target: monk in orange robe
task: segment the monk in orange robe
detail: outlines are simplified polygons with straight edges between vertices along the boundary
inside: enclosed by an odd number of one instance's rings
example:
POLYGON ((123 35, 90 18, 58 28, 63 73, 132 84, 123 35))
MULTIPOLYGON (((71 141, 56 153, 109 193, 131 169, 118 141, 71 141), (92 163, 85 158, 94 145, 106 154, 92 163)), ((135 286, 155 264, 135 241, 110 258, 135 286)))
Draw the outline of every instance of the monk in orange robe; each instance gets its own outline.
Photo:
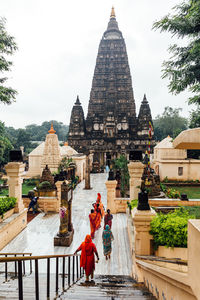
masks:
POLYGON ((97 203, 93 204, 93 206, 97 216, 96 219, 95 223, 96 225, 96 230, 98 230, 101 226, 101 208, 100 210, 99 205, 100 204, 97 203))
POLYGON ((95 209, 91 209, 91 213, 89 215, 90 225, 91 233, 91 237, 93 240, 95 233, 96 227, 97 213, 93 210, 95 209))
POLYGON ((85 271, 86 277, 86 283, 89 282, 89 277, 91 274, 91 282, 94 282, 93 279, 95 267, 95 265, 94 252, 96 256, 99 261, 99 257, 95 244, 93 243, 90 235, 86 235, 85 240, 74 253, 75 254, 81 250, 80 267, 83 267, 85 271))
POLYGON ((100 204, 99 205, 100 210, 101 208, 101 217, 104 218, 105 214, 104 208, 103 204, 101 200, 101 194, 99 193, 97 193, 97 198, 96 203, 100 204))

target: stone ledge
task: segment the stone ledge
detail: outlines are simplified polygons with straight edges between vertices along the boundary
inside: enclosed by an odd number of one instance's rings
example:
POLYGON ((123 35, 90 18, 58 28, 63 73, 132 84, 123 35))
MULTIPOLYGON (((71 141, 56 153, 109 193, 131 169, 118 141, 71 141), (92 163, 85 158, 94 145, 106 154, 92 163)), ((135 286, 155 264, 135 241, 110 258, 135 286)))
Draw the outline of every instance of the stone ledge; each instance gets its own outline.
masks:
POLYGON ((11 216, 2 222, 0 224, 0 250, 2 249, 14 238, 27 226, 27 209, 24 209, 23 211, 19 213, 15 213, 11 216))

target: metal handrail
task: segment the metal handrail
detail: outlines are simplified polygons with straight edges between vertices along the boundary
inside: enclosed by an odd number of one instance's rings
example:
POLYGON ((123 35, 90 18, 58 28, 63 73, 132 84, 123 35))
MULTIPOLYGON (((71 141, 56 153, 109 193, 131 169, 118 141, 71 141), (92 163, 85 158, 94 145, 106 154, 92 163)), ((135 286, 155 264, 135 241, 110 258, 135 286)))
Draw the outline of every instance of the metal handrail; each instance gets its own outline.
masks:
MULTIPOLYGON (((83 269, 80 266, 80 254, 62 254, 58 255, 53 255, 31 256, 21 256, 15 257, 17 256, 7 257, 0 257, 0 263, 5 263, 7 269, 7 264, 14 261, 16 266, 18 263, 18 270, 17 274, 18 280, 18 292, 19 300, 23 300, 23 274, 25 270, 25 260, 29 260, 31 263, 34 259, 35 263, 35 300, 39 300, 39 270, 38 261, 46 259, 47 263, 47 269, 46 273, 47 277, 47 297, 49 300, 50 294, 50 274, 51 260, 56 258, 55 279, 55 289, 56 295, 58 295, 59 285, 59 273, 62 277, 62 281, 61 286, 63 292, 66 291, 66 286, 67 284, 67 289, 68 288, 82 277, 84 273, 83 269), (59 258, 62 259, 62 263, 61 274, 59 272, 59 258), (68 266, 66 271, 66 260, 68 260, 68 266), (66 284, 65 275, 67 274, 68 279, 66 284), (75 272, 76 274, 76 280, 75 277, 75 272)), ((32 273, 32 268, 31 271, 32 273)))
POLYGON ((21 256, 17 257, 5 257, 1 258, 0 256, 0 263, 3 262, 9 262, 23 260, 31 260, 42 259, 62 257, 67 257, 80 256, 80 254, 60 254, 58 255, 49 255, 35 256, 25 257, 21 256))
MULTIPOLYGON (((18 252, 13 253, 9 252, 10 253, 6 252, 7 253, 0 253, 0 257, 1 256, 5 256, 3 258, 1 257, 0 258, 4 260, 3 262, 5 262, 5 267, 4 272, 2 270, 1 273, 6 273, 5 274, 5 281, 9 280, 8 279, 8 265, 7 265, 9 261, 6 261, 6 259, 10 256, 11 259, 15 258, 15 260, 13 260, 15 265, 14 266, 14 273, 16 278, 17 276, 17 255, 22 255, 23 261, 23 275, 27 274, 26 273, 25 268, 25 259, 24 261, 25 255, 26 255, 29 261, 30 260, 30 275, 32 272, 32 259, 31 261, 30 258, 32 254, 33 253, 27 252, 22 252, 18 253, 18 252)), ((11 275, 11 272, 10 273, 11 275)))
POLYGON ((8 252, 10 253, 0 253, 0 256, 7 255, 14 255, 12 256, 17 255, 32 255, 32 253, 26 252, 21 252, 17 253, 19 252, 13 252, 15 253, 8 252))

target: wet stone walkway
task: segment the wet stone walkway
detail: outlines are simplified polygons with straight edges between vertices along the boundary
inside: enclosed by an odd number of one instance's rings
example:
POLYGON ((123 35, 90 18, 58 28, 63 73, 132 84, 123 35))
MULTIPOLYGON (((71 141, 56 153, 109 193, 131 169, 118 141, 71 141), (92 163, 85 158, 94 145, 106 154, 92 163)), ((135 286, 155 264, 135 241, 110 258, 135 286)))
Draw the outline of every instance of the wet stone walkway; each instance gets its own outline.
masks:
MULTIPOLYGON (((107 179, 107 174, 103 173, 104 174, 91 174, 91 190, 84 190, 84 182, 81 182, 74 191, 74 195, 72 207, 72 220, 74 228, 74 236, 73 241, 70 247, 54 247, 53 240, 59 229, 59 214, 47 214, 41 213, 32 220, 23 231, 4 248, 0 252, 30 252, 34 255, 69 254, 73 253, 84 239, 86 234, 90 234, 90 228, 88 216, 92 207, 92 203, 96 202, 97 194, 99 191, 102 197, 102 201, 106 209, 106 188, 105 183, 107 179)), ((99 263, 96 266, 95 274, 102 275, 131 275, 131 255, 129 247, 127 229, 127 221, 126 214, 114 214, 112 231, 114 236, 112 256, 110 260, 106 261, 103 255, 102 238, 102 227, 97 231, 95 236, 94 243, 96 244, 100 259, 99 263)), ((46 272, 46 264, 40 266, 40 272, 42 273, 46 272)), ((51 268, 51 272, 54 272, 54 268, 51 268)))

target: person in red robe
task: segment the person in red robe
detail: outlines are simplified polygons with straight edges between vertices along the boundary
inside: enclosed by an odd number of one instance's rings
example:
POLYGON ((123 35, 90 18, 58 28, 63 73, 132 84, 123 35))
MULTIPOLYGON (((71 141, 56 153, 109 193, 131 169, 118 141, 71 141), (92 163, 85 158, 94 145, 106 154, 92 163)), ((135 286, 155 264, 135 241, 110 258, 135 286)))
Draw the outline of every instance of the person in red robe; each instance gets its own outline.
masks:
POLYGON ((89 277, 91 274, 91 282, 94 283, 93 276, 94 278, 95 263, 94 252, 97 257, 98 261, 99 260, 99 256, 95 245, 92 241, 92 239, 90 235, 86 235, 85 240, 74 253, 75 254, 81 250, 80 267, 83 267, 85 271, 86 277, 86 281, 84 282, 88 283, 89 281, 89 277))
POLYGON ((97 213, 93 210, 95 209, 91 209, 91 213, 89 215, 90 224, 91 234, 91 238, 94 239, 94 238, 96 227, 97 213))

